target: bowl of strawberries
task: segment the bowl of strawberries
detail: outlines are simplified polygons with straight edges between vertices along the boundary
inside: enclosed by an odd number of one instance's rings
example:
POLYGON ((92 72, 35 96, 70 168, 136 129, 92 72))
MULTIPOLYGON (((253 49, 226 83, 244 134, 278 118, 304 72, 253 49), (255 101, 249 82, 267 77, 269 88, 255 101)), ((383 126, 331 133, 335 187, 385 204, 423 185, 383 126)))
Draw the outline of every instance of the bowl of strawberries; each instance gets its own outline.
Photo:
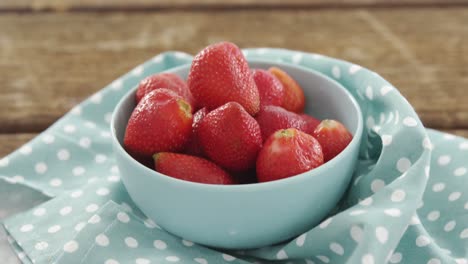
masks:
POLYGON ((318 72, 288 64, 257 60, 246 60, 239 48, 234 43, 222 42, 208 46, 195 56, 191 64, 178 67, 145 78, 122 98, 115 109, 111 123, 112 136, 116 159, 123 182, 130 196, 143 212, 167 231, 188 240, 212 247, 232 249, 245 249, 271 245, 293 238, 317 225, 336 205, 348 187, 358 155, 363 125, 361 110, 352 95, 337 82, 318 72))

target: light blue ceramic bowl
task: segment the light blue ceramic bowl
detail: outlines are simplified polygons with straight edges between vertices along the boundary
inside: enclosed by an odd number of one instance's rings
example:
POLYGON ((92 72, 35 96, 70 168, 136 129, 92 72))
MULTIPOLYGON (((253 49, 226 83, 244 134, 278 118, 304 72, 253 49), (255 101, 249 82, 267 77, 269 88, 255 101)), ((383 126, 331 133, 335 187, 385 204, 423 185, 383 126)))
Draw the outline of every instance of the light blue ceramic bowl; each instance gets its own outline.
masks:
MULTIPOLYGON (((357 159, 363 124, 360 108, 352 96, 337 82, 317 72, 285 64, 256 61, 248 62, 252 68, 268 68, 272 66, 280 67, 293 77, 303 88, 307 100, 305 112, 320 118, 332 118, 341 121, 355 136, 346 149, 335 158, 318 168, 290 178, 264 183, 225 186, 194 183, 169 177, 149 169, 136 161, 125 151, 122 144, 127 122, 135 105, 134 100, 136 88, 132 89, 120 102, 115 109, 111 124, 112 135, 116 158, 123 182, 131 197, 143 212, 166 230, 185 239, 209 246, 233 249, 243 249, 261 247, 281 242, 296 236, 312 228, 320 222, 338 202, 347 188, 357 159)), ((167 71, 175 73, 186 79, 190 64, 167 71)))

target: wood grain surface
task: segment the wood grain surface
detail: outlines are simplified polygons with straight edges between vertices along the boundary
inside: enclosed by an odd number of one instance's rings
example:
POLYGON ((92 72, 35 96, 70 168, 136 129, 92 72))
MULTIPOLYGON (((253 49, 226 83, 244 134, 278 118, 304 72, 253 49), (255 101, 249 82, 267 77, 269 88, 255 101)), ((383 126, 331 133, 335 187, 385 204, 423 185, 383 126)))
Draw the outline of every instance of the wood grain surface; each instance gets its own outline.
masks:
MULTIPOLYGON (((446 8, 432 8, 344 9, 267 10, 245 10, 227 9, 223 12, 208 10, 189 11, 119 12, 22 13, 6 12, 0 14, 0 156, 4 155, 50 125, 75 105, 113 80, 147 59, 163 51, 176 50, 195 53, 208 44, 222 40, 233 41, 241 47, 279 47, 318 53, 351 61, 374 70, 395 85, 414 107, 426 126, 438 129, 448 129, 460 135, 467 135, 468 123, 468 7, 446 8)), ((21 1, 28 4, 32 1, 21 1)))
POLYGON ((4 0, 0 2, 0 11, 88 11, 114 11, 118 10, 131 11, 177 10, 199 10, 214 9, 219 10, 236 8, 247 9, 261 9, 310 8, 350 8, 363 7, 372 8, 403 7, 408 8, 432 6, 464 6, 468 5, 467 0, 286 0, 185 0, 160 0, 156 1, 146 0, 110 0, 106 1, 86 0, 4 0))

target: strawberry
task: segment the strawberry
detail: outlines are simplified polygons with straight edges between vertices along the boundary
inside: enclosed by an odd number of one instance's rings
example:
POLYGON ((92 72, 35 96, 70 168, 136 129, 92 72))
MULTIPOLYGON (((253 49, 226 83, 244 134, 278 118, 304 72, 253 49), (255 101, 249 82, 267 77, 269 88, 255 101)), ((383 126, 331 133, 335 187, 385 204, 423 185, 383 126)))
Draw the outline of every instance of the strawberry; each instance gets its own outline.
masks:
POLYGON ((286 109, 290 111, 298 113, 302 113, 305 105, 305 98, 304 93, 302 89, 296 81, 284 71, 276 67, 271 67, 269 70, 273 75, 277 77, 282 84, 284 88, 284 95, 283 102, 282 106, 286 109))
POLYGON ((262 69, 253 69, 252 73, 254 80, 259 92, 260 98, 260 106, 272 105, 281 106, 283 102, 283 98, 284 90, 283 86, 279 80, 270 72, 262 69))
POLYGON ((259 112, 255 118, 260 126, 262 133, 263 142, 272 134, 276 131, 280 129, 295 128, 301 130, 303 130, 306 125, 306 123, 303 118, 299 115, 295 113, 278 106, 264 106, 259 112))
POLYGON ((313 133, 315 129, 320 123, 321 121, 312 116, 305 114, 300 114, 300 115, 305 122, 305 125, 302 130, 303 131, 309 134, 313 135, 313 133))
POLYGON ((164 88, 171 90, 175 92, 181 96, 188 102, 189 102, 193 109, 195 109, 195 102, 185 81, 177 75, 172 73, 158 73, 150 76, 142 80, 139 84, 136 94, 136 101, 137 103, 147 94, 155 89, 164 88))
POLYGON ((150 157, 155 153, 163 151, 178 151, 182 149, 190 136, 192 128, 192 117, 190 104, 174 92, 167 89, 157 89, 146 95, 138 104, 133 111, 129 119, 125 133, 124 140, 124 146, 131 155, 138 159, 141 157, 150 157))
POLYGON ((155 170, 163 174, 179 179, 193 182, 209 184, 222 184, 227 185, 235 183, 233 178, 224 170, 212 162, 203 158, 182 154, 166 152, 161 152, 153 155, 155 170))
POLYGON ((206 107, 204 107, 196 112, 193 117, 192 129, 192 133, 186 147, 185 152, 187 154, 198 156, 202 156, 203 155, 203 151, 198 138, 198 129, 200 122, 208 113, 208 111, 206 107))
POLYGON ((257 177, 259 182, 264 182, 287 178, 310 170, 323 164, 323 155, 321 147, 318 141, 312 136, 291 127, 290 129, 280 130, 276 132, 268 138, 263 147, 259 152, 256 164, 257 177))
POLYGON ((190 90, 200 107, 206 107, 211 110, 232 101, 237 102, 244 107, 249 114, 254 115, 258 112, 260 105, 260 100, 259 93, 254 81, 246 60, 241 51, 235 44, 228 42, 221 42, 207 47, 197 54, 193 60, 187 81, 190 90))
POLYGON ((206 155, 217 164, 228 170, 235 171, 244 171, 254 167, 257 154, 262 145, 262 141, 260 127, 253 117, 251 117, 241 105, 235 102, 230 102, 207 114, 200 123, 198 130, 198 134, 201 145, 206 155))
POLYGON ((330 160, 339 154, 351 141, 353 137, 343 124, 338 121, 334 120, 327 120, 322 120, 320 124, 315 129, 313 134, 320 143, 322 147, 325 161, 326 162, 330 160))

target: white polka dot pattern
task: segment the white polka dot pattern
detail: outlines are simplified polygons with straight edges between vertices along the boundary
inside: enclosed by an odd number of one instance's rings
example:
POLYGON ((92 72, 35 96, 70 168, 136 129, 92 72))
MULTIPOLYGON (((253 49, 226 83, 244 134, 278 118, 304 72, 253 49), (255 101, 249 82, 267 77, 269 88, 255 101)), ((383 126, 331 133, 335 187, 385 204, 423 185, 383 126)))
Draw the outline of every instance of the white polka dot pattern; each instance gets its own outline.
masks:
POLYGON ((100 235, 96 236, 95 240, 96 244, 100 246, 105 247, 109 245, 109 241, 108 237, 104 234, 98 234, 100 235))
POLYGON ((155 248, 160 250, 164 250, 167 248, 167 244, 164 241, 160 240, 155 240, 153 244, 155 248))
POLYGON ((78 251, 79 246, 78 242, 77 242, 73 240, 68 242, 63 246, 63 250, 68 253, 72 253, 76 251, 77 249, 78 251))

